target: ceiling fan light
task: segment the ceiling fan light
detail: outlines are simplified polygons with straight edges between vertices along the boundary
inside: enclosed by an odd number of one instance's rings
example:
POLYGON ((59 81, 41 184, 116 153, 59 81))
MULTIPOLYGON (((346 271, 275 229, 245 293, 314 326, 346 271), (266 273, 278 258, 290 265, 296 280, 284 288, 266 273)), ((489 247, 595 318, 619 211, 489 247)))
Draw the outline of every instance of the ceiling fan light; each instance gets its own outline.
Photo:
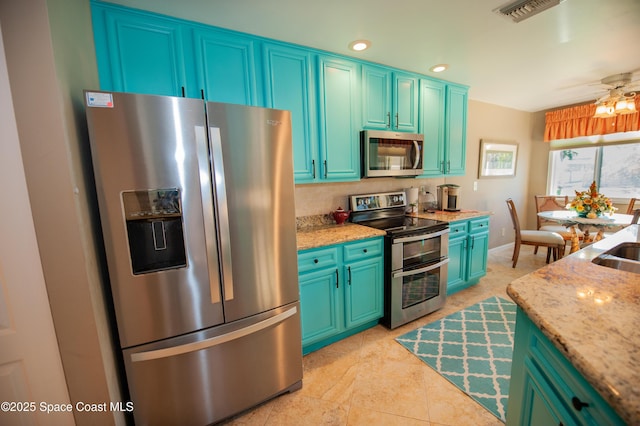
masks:
POLYGON ((627 103, 626 99, 623 99, 615 103, 615 109, 616 113, 623 113, 621 112, 627 109, 627 103))
POLYGON ((609 106, 605 104, 600 104, 602 105, 597 105, 596 110, 596 111, 593 117, 596 118, 609 118, 615 116, 616 114, 613 106, 609 106))
POLYGON ((624 108, 618 108, 618 104, 622 103, 622 101, 617 104, 616 105, 616 111, 617 113, 622 115, 627 114, 632 114, 637 112, 635 104, 636 103, 632 100, 623 101, 625 102, 624 108))

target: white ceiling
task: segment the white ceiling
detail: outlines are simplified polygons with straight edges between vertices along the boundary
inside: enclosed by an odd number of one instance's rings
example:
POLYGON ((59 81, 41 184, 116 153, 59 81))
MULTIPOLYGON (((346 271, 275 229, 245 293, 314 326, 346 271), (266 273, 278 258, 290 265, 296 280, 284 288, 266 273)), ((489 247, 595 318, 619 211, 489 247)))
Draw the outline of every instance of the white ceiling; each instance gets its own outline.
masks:
POLYGON ((559 5, 517 24, 491 11, 505 4, 505 0, 181 0, 109 0, 116 3, 275 39, 348 55, 428 75, 470 86, 470 99, 531 112, 594 100, 608 93, 604 85, 597 84, 603 78, 617 73, 634 72, 633 79, 640 80, 640 0, 565 0, 559 5), (368 39, 373 46, 365 52, 357 53, 348 50, 348 44, 355 39, 368 39), (437 75, 429 72, 429 67, 439 63, 450 64, 449 70, 437 75))

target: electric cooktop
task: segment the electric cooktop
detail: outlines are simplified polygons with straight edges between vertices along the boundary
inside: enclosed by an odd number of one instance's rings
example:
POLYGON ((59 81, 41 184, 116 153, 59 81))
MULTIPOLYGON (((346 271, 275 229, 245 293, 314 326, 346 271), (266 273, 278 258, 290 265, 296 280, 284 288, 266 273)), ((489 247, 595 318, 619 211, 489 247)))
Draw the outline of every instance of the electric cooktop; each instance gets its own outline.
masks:
POLYGON ((448 228, 447 222, 410 216, 405 215, 406 203, 406 194, 402 191, 395 192, 355 195, 350 197, 351 221, 358 224, 386 231, 389 235, 398 236, 406 234, 425 233, 429 233, 448 228))

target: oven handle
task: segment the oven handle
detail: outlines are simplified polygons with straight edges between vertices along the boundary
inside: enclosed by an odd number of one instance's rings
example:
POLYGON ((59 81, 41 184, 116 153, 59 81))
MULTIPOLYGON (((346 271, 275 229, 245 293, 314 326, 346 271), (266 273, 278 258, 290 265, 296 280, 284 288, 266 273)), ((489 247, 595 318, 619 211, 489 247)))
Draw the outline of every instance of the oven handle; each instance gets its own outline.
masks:
POLYGON ((449 233, 451 229, 447 228, 433 233, 426 233, 403 238, 398 238, 393 240, 393 243, 402 243, 418 241, 433 238, 449 233))
POLYGON ((430 265, 424 268, 402 272, 398 272, 393 274, 393 278, 397 278, 407 276, 414 275, 429 271, 435 269, 436 269, 448 263, 450 258, 446 258, 435 264, 430 265))

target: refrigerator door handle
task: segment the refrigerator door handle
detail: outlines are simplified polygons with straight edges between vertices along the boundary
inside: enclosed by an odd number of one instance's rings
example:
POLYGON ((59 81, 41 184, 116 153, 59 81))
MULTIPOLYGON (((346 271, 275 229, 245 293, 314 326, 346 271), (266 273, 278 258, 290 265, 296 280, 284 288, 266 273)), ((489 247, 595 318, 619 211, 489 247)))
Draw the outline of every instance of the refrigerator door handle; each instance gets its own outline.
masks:
POLYGON ((232 262, 231 249, 230 225, 227 198, 222 148, 222 144, 220 128, 210 127, 210 146, 212 162, 211 172, 214 182, 216 200, 218 216, 218 230, 220 241, 220 252, 224 297, 225 301, 234 300, 233 287, 232 262))
POLYGON ((136 362, 147 361, 175 356, 187 353, 198 351, 229 342, 260 331, 284 321, 297 313, 297 307, 295 306, 286 311, 247 327, 228 333, 210 338, 178 346, 131 354, 131 361, 136 362))
POLYGON ((221 303, 221 293, 217 271, 213 266, 218 264, 214 223, 214 209, 211 189, 212 185, 208 157, 208 148, 206 130, 205 126, 195 126, 196 149, 199 172, 200 187, 204 219, 204 234, 208 266, 209 284, 212 304, 221 303))

